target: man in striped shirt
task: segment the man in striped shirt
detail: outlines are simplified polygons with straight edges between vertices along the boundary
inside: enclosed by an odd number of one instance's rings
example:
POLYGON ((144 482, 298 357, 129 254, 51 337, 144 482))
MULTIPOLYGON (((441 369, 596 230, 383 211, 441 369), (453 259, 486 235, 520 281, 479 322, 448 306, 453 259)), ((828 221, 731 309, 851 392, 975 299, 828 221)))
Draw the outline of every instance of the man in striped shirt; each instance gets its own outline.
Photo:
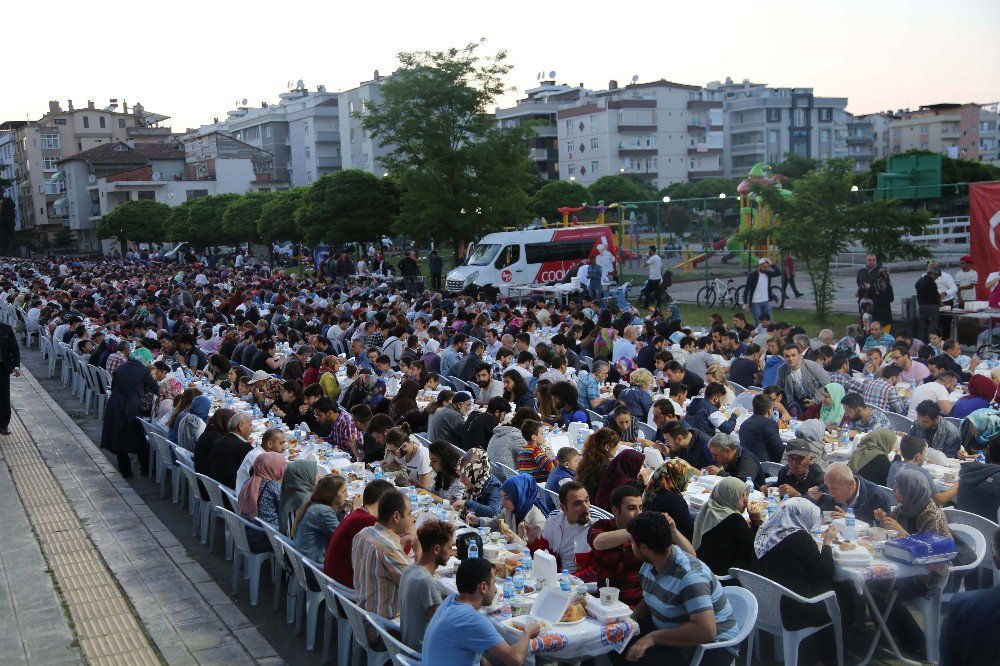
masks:
POLYGON ((354 574, 354 586, 358 605, 364 610, 389 619, 394 618, 399 614, 398 586, 402 574, 412 561, 403 550, 408 545, 412 545, 418 560, 420 556, 419 542, 415 540, 415 521, 408 499, 396 489, 385 491, 378 502, 378 522, 374 525, 363 529, 354 537, 351 558, 354 574))
MULTIPOLYGON (((701 644, 728 640, 738 635, 739 627, 732 609, 719 582, 711 570, 694 556, 693 550, 663 513, 645 511, 630 520, 627 528, 635 556, 643 562, 639 574, 643 597, 632 616, 640 622, 640 635, 630 644, 626 657, 629 662, 662 666, 688 664, 697 646, 701 644)), ((702 663, 711 666, 730 664, 738 652, 733 647, 705 651, 702 663)))

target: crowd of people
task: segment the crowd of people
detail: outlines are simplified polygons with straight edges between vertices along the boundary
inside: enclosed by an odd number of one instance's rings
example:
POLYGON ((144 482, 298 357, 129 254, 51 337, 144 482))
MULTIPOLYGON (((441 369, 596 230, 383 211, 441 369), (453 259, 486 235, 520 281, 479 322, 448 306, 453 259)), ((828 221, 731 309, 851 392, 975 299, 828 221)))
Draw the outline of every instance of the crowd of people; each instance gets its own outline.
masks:
MULTIPOLYGON (((951 504, 994 520, 1000 499, 1000 371, 986 374, 937 328, 927 328, 926 339, 910 337, 869 316, 838 339, 827 329, 816 335, 775 320, 764 304, 698 331, 659 311, 608 306, 586 294, 560 305, 537 297, 522 306, 485 293, 414 292, 366 275, 313 277, 249 263, 233 268, 106 260, 10 261, 2 273, 3 296, 24 312, 24 327, 49 335, 113 377, 100 444, 116 456, 122 476, 149 470, 141 417, 161 426, 170 441, 192 452, 195 469, 235 491, 243 517, 261 520, 293 538, 297 548, 334 580, 355 590, 359 607, 386 618, 399 616, 404 643, 447 663, 475 663, 483 653, 499 663, 521 663, 537 627, 510 646, 478 611, 496 595, 493 571, 484 561, 466 560, 456 570, 457 595, 443 598, 431 575, 454 554, 455 530, 450 523, 430 519, 416 530, 414 508, 397 486, 418 486, 449 502, 463 523, 500 532, 507 543, 553 553, 560 568, 586 581, 611 581, 642 627, 625 654, 630 661, 680 664, 701 643, 724 640, 739 631, 719 581, 733 567, 753 570, 808 598, 835 588, 831 544, 839 535, 830 525, 818 549, 811 533, 825 510, 909 534, 928 531, 952 537, 940 507, 951 504), (315 460, 286 460, 289 430, 306 431, 393 480, 374 480, 351 500, 343 476, 322 474, 315 460), (255 439, 252 414, 213 403, 190 379, 198 377, 278 421, 255 439), (947 458, 970 459, 951 488, 939 490, 923 466, 932 450, 947 458), (781 465, 774 485, 785 500, 767 517, 747 500, 751 491, 769 488, 762 461, 781 465), (722 477, 701 510, 693 514, 682 494, 701 473, 722 477), (847 462, 828 461, 826 439, 865 434, 847 462), (586 428, 583 446, 553 447, 553 434, 586 428), (890 413, 913 422, 905 433, 890 413), (612 517, 595 520, 592 504, 612 517)), ((825 624, 825 610, 782 603, 783 620, 790 628, 825 624)), ((917 653, 923 639, 902 604, 890 619, 917 653)), ((822 634, 803 649, 828 662, 828 636, 822 634)), ((729 663, 729 649, 706 652, 706 663, 729 663)), ((877 270, 864 288, 877 301, 882 278, 877 270)), ((251 548, 270 549, 262 533, 251 533, 251 548)), ((923 580, 901 594, 911 599, 927 590, 923 580)), ((759 268, 766 290, 770 264, 759 268)))

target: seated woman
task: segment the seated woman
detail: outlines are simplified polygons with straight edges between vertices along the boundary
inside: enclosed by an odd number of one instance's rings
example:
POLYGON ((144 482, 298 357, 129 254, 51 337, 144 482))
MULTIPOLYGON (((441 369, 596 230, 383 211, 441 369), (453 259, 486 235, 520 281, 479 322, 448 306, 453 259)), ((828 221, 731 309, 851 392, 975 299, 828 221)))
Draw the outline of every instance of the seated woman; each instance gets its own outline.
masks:
POLYGON ((430 465, 433 472, 433 480, 429 490, 439 497, 447 501, 463 496, 465 488, 459 478, 458 469, 459 455, 449 442, 439 440, 431 443, 428 447, 430 465))
POLYGON ((880 428, 865 435, 857 447, 849 462, 849 466, 853 472, 866 479, 881 486, 885 486, 891 462, 889 457, 896 445, 896 433, 887 428, 880 428))
POLYGON ((537 484, 529 474, 517 474, 507 479, 501 486, 501 501, 502 511, 493 518, 481 518, 471 513, 467 514, 467 521, 471 526, 480 525, 488 527, 492 530, 499 530, 508 543, 523 546, 536 541, 543 531, 546 518, 539 494, 537 484))
POLYGON ((299 458, 286 464, 285 472, 282 478, 279 522, 281 534, 290 534, 291 523, 301 507, 308 501, 314 490, 317 482, 319 473, 317 461, 308 459, 299 458))
POLYGON ((529 388, 522 375, 515 370, 507 370, 503 375, 503 380, 504 390, 503 397, 509 402, 514 403, 516 409, 523 407, 536 408, 537 402, 534 394, 529 388))
POLYGON ((179 421, 177 443, 180 447, 194 452, 198 440, 206 428, 212 401, 210 397, 201 395, 194 399, 188 412, 181 417, 179 421))
POLYGON ((409 424, 412 432, 427 432, 427 415, 421 411, 416 401, 419 390, 419 386, 416 380, 408 379, 403 381, 396 395, 391 399, 388 410, 388 415, 392 420, 394 424, 401 424, 405 422, 409 424))
POLYGON ((501 510, 501 485, 499 481, 492 473, 490 461, 484 449, 474 448, 468 451, 459 462, 459 478, 465 489, 464 496, 452 500, 452 507, 461 514, 470 513, 483 518, 491 518, 499 514, 501 510))
POLYGON ((964 418, 978 409, 988 408, 997 399, 998 387, 991 378, 977 374, 972 376, 968 384, 968 393, 954 403, 950 416, 954 418, 964 418))
POLYGON ((754 536, 761 524, 761 517, 758 510, 749 508, 750 524, 742 515, 744 510, 748 510, 749 489, 745 481, 732 477, 725 477, 713 489, 708 501, 700 510, 694 522, 692 544, 696 550, 698 558, 707 565, 718 575, 727 575, 731 567, 746 569, 752 567, 754 560, 754 536))
POLYGON ((523 422, 520 431, 525 443, 515 452, 516 472, 521 473, 528 473, 539 483, 545 483, 549 474, 557 464, 546 444, 546 437, 542 422, 528 420, 523 422))
MULTIPOLYGON (((239 492, 238 510, 243 518, 253 523, 258 517, 277 531, 280 527, 279 511, 281 495, 281 481, 285 470, 286 462, 282 454, 275 452, 265 452, 258 455, 251 468, 251 474, 239 492)), ((247 530, 247 538, 249 546, 254 553, 264 553, 271 549, 270 541, 262 530, 247 530)))
POLYGON ((839 427, 843 421, 845 416, 843 406, 841 402, 846 393, 844 387, 840 384, 832 382, 825 385, 820 392, 819 400, 815 401, 812 406, 803 411, 799 420, 819 419, 827 427, 839 427))
MULTIPOLYGON (((819 521, 821 514, 819 507, 807 498, 799 497, 785 500, 758 530, 754 543, 755 560, 752 570, 804 597, 809 598, 834 589, 834 564, 832 544, 837 535, 837 528, 831 524, 824 535, 822 548, 818 550, 811 534, 813 528, 819 521)), ((782 624, 787 629, 796 630, 823 625, 831 621, 823 603, 805 604, 786 598, 781 598, 780 609, 782 624)), ((800 663, 816 663, 819 656, 829 660, 836 653, 833 630, 827 629, 805 640, 800 647, 800 663)))
MULTIPOLYGON (((319 564, 323 563, 329 540, 350 508, 347 496, 347 483, 345 478, 336 474, 328 474, 317 482, 310 498, 296 512, 291 532, 296 549, 307 558, 319 564)), ((356 503, 362 496, 358 495, 355 499, 356 503)))
POLYGON ((634 418, 630 409, 623 404, 619 403, 611 412, 611 419, 607 421, 607 427, 614 431, 618 435, 620 440, 624 442, 634 442, 638 441, 638 420, 634 418))
POLYGON ((557 423, 564 428, 568 428, 569 424, 574 422, 589 423, 589 419, 585 411, 580 408, 578 402, 578 393, 576 387, 568 381, 560 381, 553 384, 549 391, 553 406, 558 412, 557 423))
POLYGON ((178 433, 182 417, 188 412, 195 398, 201 395, 201 391, 193 386, 186 389, 178 396, 173 399, 173 409, 169 418, 166 424, 168 431, 166 437, 169 441, 176 444, 178 441, 178 433))
POLYGON ((318 382, 326 396, 336 401, 340 396, 342 388, 337 377, 337 372, 340 370, 341 360, 337 355, 331 354, 326 356, 322 360, 320 370, 320 374, 318 382))
POLYGON ((691 479, 699 475, 699 471, 681 458, 675 457, 668 459, 653 472, 643 494, 643 509, 669 514, 674 521, 678 529, 689 540, 693 533, 694 523, 688 506, 682 494, 687 487, 691 479))
POLYGON ((611 495, 615 489, 624 485, 632 485, 641 490, 646 487, 650 474, 649 469, 645 467, 645 455, 640 452, 630 448, 622 451, 611 460, 598 488, 593 504, 607 511, 611 510, 611 495))
POLYGON ((643 368, 632 371, 629 377, 630 386, 619 396, 619 400, 628 408, 634 418, 640 421, 645 421, 652 406, 652 398, 649 393, 653 385, 652 373, 643 368))
POLYGON ((615 431, 607 427, 603 427, 589 437, 584 444, 576 474, 576 480, 583 484, 591 498, 595 498, 601 482, 621 440, 615 431))
POLYGON ((289 429, 294 429, 304 418, 302 407, 304 403, 303 386, 298 380, 289 380, 282 383, 279 399, 272 404, 271 409, 275 415, 282 419, 289 429))

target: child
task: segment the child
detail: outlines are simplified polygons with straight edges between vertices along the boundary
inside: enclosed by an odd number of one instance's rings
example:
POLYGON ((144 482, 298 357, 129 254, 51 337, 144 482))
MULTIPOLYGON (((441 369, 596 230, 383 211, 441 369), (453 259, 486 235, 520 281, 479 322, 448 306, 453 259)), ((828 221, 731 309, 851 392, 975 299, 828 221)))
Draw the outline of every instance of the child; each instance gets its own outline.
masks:
POLYGON ((550 472, 545 485, 546 489, 557 494, 562 483, 566 481, 573 480, 581 458, 580 452, 571 446, 565 446, 557 452, 557 466, 550 472))
POLYGON ((873 319, 872 308, 873 310, 873 302, 869 299, 862 299, 859 305, 860 309, 859 322, 863 332, 867 337, 870 331, 870 325, 873 319))
POLYGON ((674 409, 675 414, 678 419, 684 418, 686 415, 685 405, 687 401, 688 387, 684 384, 680 382, 672 382, 668 384, 669 394, 669 399, 674 409))
POLYGON ((939 355, 941 352, 943 340, 942 333, 939 329, 930 329, 928 333, 928 346, 930 346, 933 351, 935 356, 939 355))
POLYGON ((665 374, 664 369, 667 363, 673 360, 673 356, 670 352, 664 351, 659 351, 654 354, 654 366, 655 370, 654 374, 654 378, 657 384, 662 390, 670 381, 665 374))

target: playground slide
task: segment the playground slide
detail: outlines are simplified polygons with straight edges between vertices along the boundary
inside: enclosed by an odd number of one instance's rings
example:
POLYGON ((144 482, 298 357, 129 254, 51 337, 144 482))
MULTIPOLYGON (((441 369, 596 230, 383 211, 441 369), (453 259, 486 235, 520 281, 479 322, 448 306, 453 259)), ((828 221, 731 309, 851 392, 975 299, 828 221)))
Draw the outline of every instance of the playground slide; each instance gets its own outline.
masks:
POLYGON ((712 244, 713 251, 704 253, 693 257, 682 262, 671 269, 675 271, 684 268, 690 264, 690 268, 694 268, 704 261, 713 256, 715 252, 724 249, 729 240, 729 236, 712 244))

